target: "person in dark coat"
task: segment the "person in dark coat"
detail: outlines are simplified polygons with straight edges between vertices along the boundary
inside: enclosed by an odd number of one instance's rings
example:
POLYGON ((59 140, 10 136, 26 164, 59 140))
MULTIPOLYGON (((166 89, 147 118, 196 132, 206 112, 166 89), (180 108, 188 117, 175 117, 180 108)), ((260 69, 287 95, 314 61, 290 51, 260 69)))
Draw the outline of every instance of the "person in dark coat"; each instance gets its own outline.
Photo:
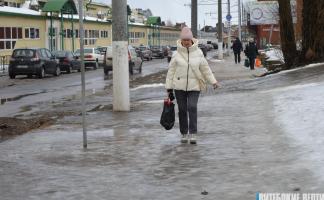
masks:
POLYGON ((235 64, 240 63, 241 59, 240 55, 243 50, 242 44, 240 40, 238 39, 240 38, 236 38, 236 39, 233 43, 232 48, 234 53, 235 59, 235 63, 237 63, 235 64))
POLYGON ((254 70, 255 60, 258 54, 258 50, 253 38, 251 38, 245 48, 245 52, 244 50, 246 56, 247 56, 249 60, 250 68, 252 70, 254 70))

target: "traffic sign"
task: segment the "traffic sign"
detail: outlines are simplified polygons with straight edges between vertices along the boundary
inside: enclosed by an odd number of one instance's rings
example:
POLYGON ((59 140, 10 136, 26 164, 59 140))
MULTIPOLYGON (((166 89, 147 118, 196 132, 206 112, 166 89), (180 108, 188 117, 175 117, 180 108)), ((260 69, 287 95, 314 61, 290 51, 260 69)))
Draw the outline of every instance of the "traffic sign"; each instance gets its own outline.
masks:
POLYGON ((226 17, 227 21, 231 21, 232 17, 230 14, 227 14, 226 17))

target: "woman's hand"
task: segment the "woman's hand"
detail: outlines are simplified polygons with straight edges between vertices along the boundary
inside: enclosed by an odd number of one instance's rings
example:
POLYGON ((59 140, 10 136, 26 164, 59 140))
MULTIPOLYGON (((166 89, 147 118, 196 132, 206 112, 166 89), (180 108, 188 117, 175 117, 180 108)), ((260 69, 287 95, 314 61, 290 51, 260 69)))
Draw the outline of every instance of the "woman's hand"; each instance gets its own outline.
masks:
POLYGON ((172 89, 168 89, 167 91, 169 99, 172 101, 175 99, 173 90, 172 89))
POLYGON ((221 85, 217 82, 213 84, 213 88, 216 89, 221 87, 221 85))

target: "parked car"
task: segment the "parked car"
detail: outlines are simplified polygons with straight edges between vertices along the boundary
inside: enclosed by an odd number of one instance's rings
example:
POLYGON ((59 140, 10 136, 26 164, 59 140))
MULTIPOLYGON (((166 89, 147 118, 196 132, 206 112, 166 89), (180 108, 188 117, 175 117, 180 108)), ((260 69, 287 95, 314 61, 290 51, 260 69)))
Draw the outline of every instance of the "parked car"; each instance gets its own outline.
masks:
POLYGON ((168 56, 169 48, 171 47, 167 46, 162 46, 162 50, 164 54, 165 58, 166 57, 168 56))
POLYGON ((152 54, 152 56, 156 58, 159 58, 164 59, 164 53, 162 49, 163 48, 157 47, 153 47, 151 48, 152 54))
MULTIPOLYGON (((134 48, 130 46, 128 48, 128 52, 129 70, 130 74, 134 74, 134 70, 138 70, 139 73, 143 72, 142 71, 142 65, 143 61, 140 54, 136 52, 135 48, 134 48)), ((113 70, 112 49, 113 48, 107 48, 106 55, 105 55, 104 74, 107 75, 110 73, 108 72, 113 70)))
POLYGON ((212 44, 207 44, 205 45, 207 49, 207 51, 210 51, 214 48, 212 44))
POLYGON ((153 58, 152 52, 150 48, 146 46, 139 46, 139 48, 141 51, 143 55, 144 59, 150 60, 154 59, 153 58))
POLYGON ((216 43, 212 43, 214 49, 218 49, 218 44, 216 43))
POLYGON ((138 70, 139 73, 143 72, 142 71, 142 65, 143 61, 141 57, 136 53, 135 48, 134 48, 130 46, 129 45, 128 52, 129 64, 129 68, 130 74, 133 74, 134 72, 134 70, 138 70))
POLYGON ((74 55, 71 51, 55 51, 53 52, 52 52, 56 59, 58 59, 61 72, 62 71, 67 71, 65 72, 70 73, 74 70, 77 70, 79 73, 81 70, 81 63, 79 59, 78 59, 79 57, 74 55))
POLYGON ((203 44, 198 44, 198 46, 202 51, 205 57, 206 57, 207 53, 207 47, 203 44))
POLYGON ((101 55, 105 55, 105 54, 107 50, 107 46, 100 46, 98 47, 97 48, 98 52, 99 51, 101 55))
MULTIPOLYGON (((104 57, 98 49, 94 48, 85 48, 84 51, 84 61, 85 67, 93 67, 91 68, 96 69, 100 66, 98 65, 103 65, 104 61, 104 57)), ((77 56, 80 56, 80 49, 77 49, 75 52, 76 57, 77 56)))
POLYGON ((106 51, 104 59, 104 65, 103 70, 104 68, 104 74, 107 75, 109 74, 109 71, 112 71, 112 46, 108 46, 106 49, 106 51))
POLYGON ((36 74, 39 78, 43 78, 47 74, 51 74, 57 76, 61 74, 60 68, 55 57, 48 49, 42 48, 21 48, 19 49, 15 49, 12 54, 9 65, 9 78, 14 79, 18 75, 27 75, 30 77, 36 74))
POLYGON ((143 61, 144 59, 144 55, 142 51, 141 51, 139 47, 134 47, 136 52, 139 58, 140 56, 143 61))
POLYGON ((169 48, 168 55, 168 62, 172 61, 171 60, 171 59, 176 52, 177 50, 177 46, 172 46, 169 48))

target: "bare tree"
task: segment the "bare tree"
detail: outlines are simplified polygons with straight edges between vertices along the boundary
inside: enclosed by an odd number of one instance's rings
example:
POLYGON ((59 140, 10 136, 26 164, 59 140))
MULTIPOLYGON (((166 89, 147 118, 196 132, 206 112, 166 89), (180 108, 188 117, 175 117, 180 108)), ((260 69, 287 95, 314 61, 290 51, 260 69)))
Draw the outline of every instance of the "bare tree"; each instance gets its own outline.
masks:
POLYGON ((281 43, 283 53, 285 62, 285 69, 289 69, 295 67, 297 63, 297 54, 295 38, 293 22, 291 10, 291 5, 290 0, 278 0, 279 6, 280 25, 280 29, 281 43))
POLYGON ((311 1, 307 0, 303 0, 303 40, 302 42, 303 50, 302 52, 307 62, 322 61, 324 60, 324 36, 323 38, 324 32, 324 0, 313 0, 311 1))

